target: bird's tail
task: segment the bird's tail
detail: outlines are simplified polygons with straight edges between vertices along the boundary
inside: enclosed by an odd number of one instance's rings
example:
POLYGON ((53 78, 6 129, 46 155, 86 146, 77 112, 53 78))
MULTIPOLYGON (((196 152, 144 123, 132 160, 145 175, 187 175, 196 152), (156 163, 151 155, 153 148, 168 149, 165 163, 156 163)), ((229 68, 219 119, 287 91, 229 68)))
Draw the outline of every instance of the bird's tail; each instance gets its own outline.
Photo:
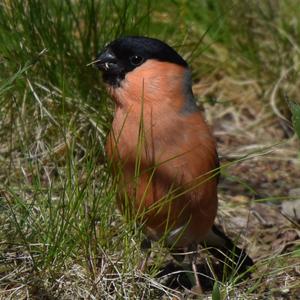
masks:
POLYGON ((245 251, 237 247, 221 230, 214 225, 203 243, 204 246, 209 248, 209 250, 215 257, 219 259, 223 262, 224 266, 228 267, 235 271, 239 274, 244 274, 250 267, 254 265, 252 260, 245 251))

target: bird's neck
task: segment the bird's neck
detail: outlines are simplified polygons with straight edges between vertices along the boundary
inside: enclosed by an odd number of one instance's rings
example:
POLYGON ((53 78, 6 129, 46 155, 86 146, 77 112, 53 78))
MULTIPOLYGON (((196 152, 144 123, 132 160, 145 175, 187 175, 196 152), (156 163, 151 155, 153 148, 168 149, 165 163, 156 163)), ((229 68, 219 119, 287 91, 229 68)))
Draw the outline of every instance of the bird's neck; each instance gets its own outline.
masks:
POLYGON ((128 73, 122 82, 120 87, 114 88, 109 88, 109 92, 115 101, 117 108, 127 111, 132 111, 132 109, 138 109, 140 112, 142 105, 145 111, 149 110, 153 113, 157 110, 161 110, 162 107, 169 106, 167 111, 186 112, 195 108, 191 86, 191 74, 190 70, 181 66, 172 63, 162 62, 154 60, 149 60, 139 67, 128 73))

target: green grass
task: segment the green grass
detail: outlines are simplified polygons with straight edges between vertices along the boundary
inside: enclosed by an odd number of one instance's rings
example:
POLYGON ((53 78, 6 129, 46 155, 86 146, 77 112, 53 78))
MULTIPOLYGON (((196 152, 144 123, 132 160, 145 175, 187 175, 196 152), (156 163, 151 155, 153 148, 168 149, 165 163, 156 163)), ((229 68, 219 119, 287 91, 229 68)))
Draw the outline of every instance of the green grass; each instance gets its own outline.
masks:
MULTIPOLYGON (((152 274, 141 274, 137 267, 145 254, 140 251, 141 232, 134 223, 126 223, 116 210, 115 200, 116 188, 107 165, 104 150, 105 139, 112 119, 112 108, 102 85, 98 71, 87 66, 106 43, 121 35, 138 34, 160 38, 176 48, 191 63, 195 82, 201 79, 214 80, 230 77, 238 81, 254 80, 256 84, 256 97, 261 106, 265 106, 272 115, 289 115, 282 91, 297 102, 299 93, 300 6, 295 1, 289 0, 282 2, 271 1, 246 3, 232 0, 224 1, 120 1, 80 0, 70 1, 7 0, 0 3, 0 258, 0 299, 27 299, 43 297, 65 299, 94 296, 109 299, 152 299, 161 295, 179 295, 153 280, 152 274)), ((253 290, 238 284, 233 280, 231 285, 220 283, 214 290, 214 294, 240 294, 250 299, 259 293, 259 287, 253 290)), ((167 254, 159 245, 154 245, 154 266, 158 266, 167 254)), ((224 107, 238 105, 229 99, 225 99, 224 107)), ((204 96, 203 101, 215 98, 214 94, 204 96)), ((215 100, 222 105, 222 99, 215 100)))

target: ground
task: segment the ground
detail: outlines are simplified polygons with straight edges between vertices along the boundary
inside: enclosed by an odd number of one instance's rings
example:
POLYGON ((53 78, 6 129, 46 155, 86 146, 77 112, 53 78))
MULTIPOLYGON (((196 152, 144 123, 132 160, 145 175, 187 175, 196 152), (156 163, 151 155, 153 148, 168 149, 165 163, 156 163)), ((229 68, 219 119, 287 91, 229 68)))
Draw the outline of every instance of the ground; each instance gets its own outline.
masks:
MULTIPOLYGON (((292 133, 289 122, 262 108, 259 100, 254 93, 249 93, 254 82, 243 83, 244 93, 239 82, 227 79, 215 83, 215 89, 209 90, 209 94, 221 100, 220 90, 227 95, 237 90, 237 85, 240 92, 239 105, 233 106, 229 105, 224 111, 224 105, 207 106, 206 111, 209 119, 213 125, 214 133, 217 139, 219 152, 222 166, 230 165, 224 169, 220 185, 220 211, 218 220, 226 230, 228 234, 236 234, 240 232, 242 241, 251 257, 257 262, 257 269, 252 275, 254 279, 265 273, 266 277, 275 270, 271 279, 262 282, 260 289, 262 293, 274 290, 273 297, 277 299, 295 299, 299 297, 300 285, 299 277, 300 265, 299 260, 300 232, 299 228, 300 214, 300 181, 299 140, 292 133), (288 207, 292 205, 292 211, 288 215, 282 206, 288 207), (270 259, 269 264, 259 264, 266 259, 270 259), (295 249, 299 250, 293 255, 288 254, 295 249), (293 204, 298 200, 297 206, 293 204), (257 126, 258 121, 261 125, 257 126)), ((200 97, 207 95, 207 88, 201 82, 193 88, 200 93, 200 97)))

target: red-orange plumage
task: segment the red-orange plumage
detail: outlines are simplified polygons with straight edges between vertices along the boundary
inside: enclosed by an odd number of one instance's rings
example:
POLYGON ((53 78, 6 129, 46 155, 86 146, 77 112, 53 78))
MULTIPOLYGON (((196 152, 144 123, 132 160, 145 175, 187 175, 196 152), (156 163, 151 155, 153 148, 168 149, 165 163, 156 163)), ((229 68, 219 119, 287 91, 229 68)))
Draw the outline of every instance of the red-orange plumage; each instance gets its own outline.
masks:
MULTIPOLYGON (((217 173, 218 161, 214 139, 200 111, 197 109, 192 91, 191 73, 185 60, 173 49, 159 40, 140 36, 118 38, 106 46, 96 59, 95 64, 101 71, 108 90, 115 102, 115 113, 111 131, 107 139, 106 150, 113 167, 114 174, 119 184, 118 204, 122 211, 128 213, 130 218, 141 223, 147 236, 154 240, 162 238, 170 248, 183 248, 188 246, 189 250, 195 249, 195 245, 201 242, 207 246, 212 254, 223 261, 233 256, 232 265, 238 267, 243 274, 253 264, 252 259, 242 250, 235 246, 229 238, 213 224, 217 209, 217 173)), ((196 266, 196 252, 191 253, 192 267, 197 287, 201 289, 196 266)))
POLYGON ((188 69, 176 64, 154 60, 149 60, 126 75, 120 87, 107 87, 116 103, 112 129, 108 137, 106 148, 108 156, 112 161, 116 172, 121 173, 119 203, 120 208, 124 207, 124 192, 128 195, 130 200, 134 202, 134 211, 140 215, 143 221, 146 234, 153 239, 159 239, 167 233, 167 241, 171 246, 176 240, 176 247, 183 247, 203 240, 213 224, 217 209, 217 179, 212 172, 217 166, 217 158, 215 142, 208 127, 200 111, 185 112, 184 107, 186 102, 185 83, 186 73, 188 69), (140 157, 139 175, 136 179, 137 172, 136 168, 140 157))

